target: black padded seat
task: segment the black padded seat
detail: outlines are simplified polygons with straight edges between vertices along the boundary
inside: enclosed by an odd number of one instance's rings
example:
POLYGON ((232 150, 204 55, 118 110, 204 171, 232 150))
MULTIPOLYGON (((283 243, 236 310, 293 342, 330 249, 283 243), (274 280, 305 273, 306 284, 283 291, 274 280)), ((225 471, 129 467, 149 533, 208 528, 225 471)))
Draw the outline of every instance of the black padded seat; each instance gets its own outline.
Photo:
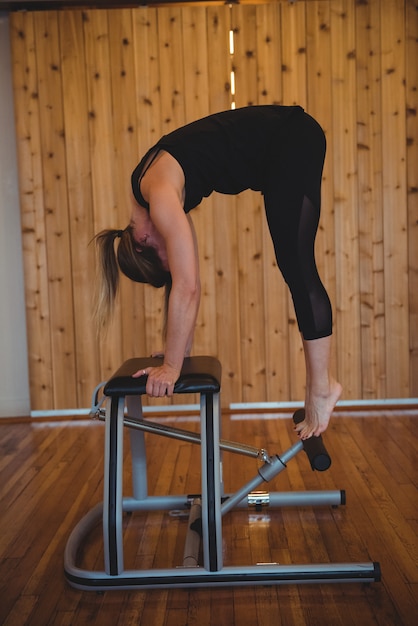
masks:
MULTIPOLYGON (((221 384, 221 363, 215 357, 205 356, 195 356, 185 358, 179 378, 174 387, 174 393, 190 394, 195 393, 208 394, 219 393, 221 384)), ((104 387, 104 395, 112 397, 117 396, 144 395, 146 391, 147 376, 142 376, 138 378, 132 378, 133 374, 140 370, 161 365, 163 360, 159 357, 143 357, 139 358, 132 358, 126 361, 122 365, 109 380, 104 387)))

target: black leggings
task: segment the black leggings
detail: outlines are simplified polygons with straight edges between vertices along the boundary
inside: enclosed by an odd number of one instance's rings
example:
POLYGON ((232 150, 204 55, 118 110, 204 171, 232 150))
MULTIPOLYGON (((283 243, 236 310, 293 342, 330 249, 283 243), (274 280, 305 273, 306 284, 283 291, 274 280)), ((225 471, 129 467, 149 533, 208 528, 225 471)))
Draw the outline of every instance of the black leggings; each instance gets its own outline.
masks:
POLYGON ((305 339, 311 340, 327 336, 332 333, 332 312, 329 298, 317 271, 314 252, 314 244, 319 221, 321 200, 321 181, 326 148, 325 136, 319 124, 305 112, 290 117, 285 131, 278 140, 274 152, 270 156, 264 195, 265 210, 278 264, 291 293, 300 331, 305 339))

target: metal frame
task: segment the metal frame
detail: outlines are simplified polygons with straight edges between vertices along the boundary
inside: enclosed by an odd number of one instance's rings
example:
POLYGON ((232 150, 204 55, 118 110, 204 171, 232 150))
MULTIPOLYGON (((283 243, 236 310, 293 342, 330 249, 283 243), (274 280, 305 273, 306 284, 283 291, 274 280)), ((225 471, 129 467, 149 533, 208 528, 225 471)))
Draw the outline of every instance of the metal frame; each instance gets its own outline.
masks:
POLYGON ((290 565, 268 564, 241 566, 224 566, 222 550, 222 517, 232 509, 268 499, 270 506, 305 506, 326 505, 337 506, 345 503, 345 491, 335 491, 286 493, 271 493, 265 497, 252 491, 285 469, 287 462, 303 449, 303 444, 299 441, 281 455, 268 456, 266 451, 231 442, 225 442, 220 439, 220 393, 200 393, 201 436, 143 420, 141 395, 114 396, 107 403, 105 414, 105 455, 104 500, 87 514, 74 529, 67 542, 64 559, 65 575, 71 586, 79 589, 104 591, 110 589, 139 589, 261 584, 375 582, 380 580, 380 568, 378 562, 290 565), (201 498, 202 526, 203 566, 177 567, 162 569, 124 570, 122 519, 124 512, 162 510, 189 510, 192 504, 190 496, 184 495, 149 496, 147 492, 147 473, 144 430, 157 434, 188 440, 201 445, 201 498), (225 449, 241 454, 262 457, 264 461, 256 476, 234 494, 224 494, 222 480, 222 453, 225 449), (103 525, 104 556, 104 571, 83 570, 77 564, 78 551, 92 529, 99 523, 101 518, 103 525), (122 490, 123 466, 123 427, 130 426, 130 437, 133 478, 133 496, 124 498, 122 490), (125 416, 125 404, 129 416, 125 416))

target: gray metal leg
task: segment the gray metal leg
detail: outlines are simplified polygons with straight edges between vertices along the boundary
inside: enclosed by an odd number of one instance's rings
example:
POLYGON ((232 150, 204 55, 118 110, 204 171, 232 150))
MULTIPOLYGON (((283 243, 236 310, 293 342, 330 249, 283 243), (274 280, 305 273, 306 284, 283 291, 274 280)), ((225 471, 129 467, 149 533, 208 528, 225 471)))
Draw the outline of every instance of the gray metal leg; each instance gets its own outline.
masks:
POLYGON ((123 495, 122 491, 123 473, 123 429, 124 397, 113 398, 106 410, 105 435, 104 497, 103 508, 103 529, 105 564, 105 572, 111 575, 117 575, 123 571, 123 547, 122 524, 123 495))
POLYGON ((221 477, 219 431, 219 394, 207 395, 201 394, 201 432, 202 442, 201 447, 202 487, 202 529, 204 568, 209 571, 217 571, 223 568, 222 549, 221 490, 221 477))
MULTIPOLYGON (((145 440, 145 436, 143 431, 132 429, 129 428, 132 465, 132 476, 133 498, 137 500, 142 500, 146 498, 148 494, 147 466, 145 440)), ((126 404, 128 413, 138 419, 143 419, 142 402, 141 396, 126 396, 126 404)))

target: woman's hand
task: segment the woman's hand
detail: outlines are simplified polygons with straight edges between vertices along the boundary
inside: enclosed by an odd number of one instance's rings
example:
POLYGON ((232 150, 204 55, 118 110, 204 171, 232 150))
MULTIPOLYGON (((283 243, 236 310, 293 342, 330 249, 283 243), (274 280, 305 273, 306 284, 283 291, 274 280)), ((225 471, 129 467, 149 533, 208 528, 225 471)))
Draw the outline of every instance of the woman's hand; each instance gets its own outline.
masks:
POLYGON ((132 377, 137 378, 146 375, 148 376, 146 387, 147 394, 151 397, 156 397, 173 396, 174 386, 180 375, 180 371, 177 369, 167 364, 164 364, 158 367, 148 367, 137 372, 132 377))

